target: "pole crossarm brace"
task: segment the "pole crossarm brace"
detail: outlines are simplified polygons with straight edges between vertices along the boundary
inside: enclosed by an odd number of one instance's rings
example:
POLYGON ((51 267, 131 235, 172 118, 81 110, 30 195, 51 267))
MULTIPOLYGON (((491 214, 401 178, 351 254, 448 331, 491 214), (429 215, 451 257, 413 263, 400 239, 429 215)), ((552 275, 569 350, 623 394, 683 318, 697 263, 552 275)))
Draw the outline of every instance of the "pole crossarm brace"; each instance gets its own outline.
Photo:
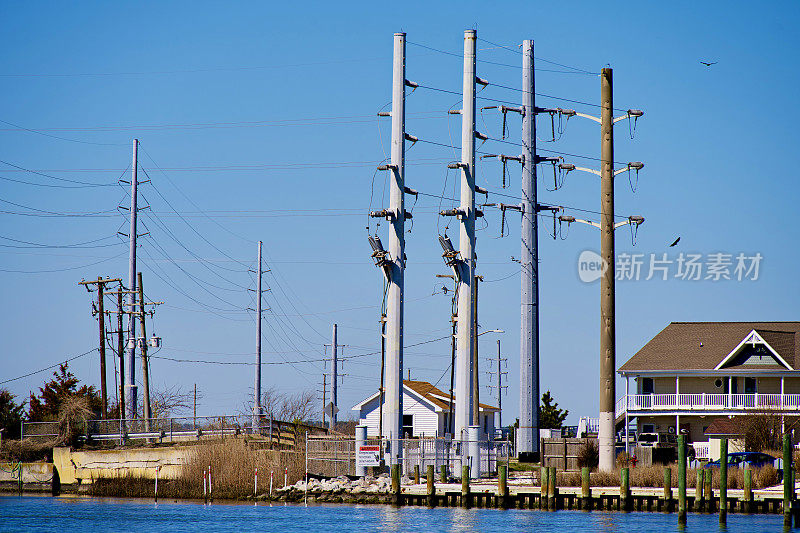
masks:
MULTIPOLYGON (((601 118, 578 112, 572 109, 567 109, 557 108, 556 111, 568 117, 576 116, 588 119, 598 123, 598 124, 602 124, 601 118)), ((613 118, 612 123, 616 123, 622 120, 627 119, 632 117, 636 119, 641 118, 644 114, 643 110, 634 109, 628 109, 626 114, 613 118)))
MULTIPOLYGON (((557 167, 566 173, 576 170, 594 174, 601 177, 601 171, 585 167, 582 167, 567 163, 561 163, 557 167)), ((644 163, 636 161, 638 162, 629 162, 625 167, 618 169, 613 172, 613 177, 631 170, 636 170, 637 172, 644 167, 644 163)))
MULTIPOLYGON (((582 223, 600 229, 601 227, 600 223, 583 219, 578 219, 572 216, 562 215, 558 217, 559 222, 563 222, 568 224, 575 223, 582 223)), ((639 226, 645 221, 644 217, 638 216, 629 216, 626 220, 615 223, 613 227, 615 230, 621 227, 629 224, 639 226)))

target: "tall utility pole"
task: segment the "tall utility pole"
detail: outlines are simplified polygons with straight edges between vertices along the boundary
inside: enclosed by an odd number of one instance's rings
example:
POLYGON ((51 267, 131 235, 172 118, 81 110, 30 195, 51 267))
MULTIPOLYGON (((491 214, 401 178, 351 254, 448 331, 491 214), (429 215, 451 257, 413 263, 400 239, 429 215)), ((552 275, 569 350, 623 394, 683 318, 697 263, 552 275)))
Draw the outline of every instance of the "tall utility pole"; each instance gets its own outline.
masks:
POLYGON ((603 68, 601 75, 601 225, 601 255, 606 268, 601 277, 600 397, 599 402, 600 410, 598 439, 599 443, 599 470, 610 471, 614 468, 615 458, 615 304, 614 181, 613 112, 612 68, 603 68))
POLYGON ((523 108, 522 133, 523 159, 522 163, 521 248, 521 331, 520 354, 520 422, 517 438, 518 457, 523 461, 538 460, 539 446, 539 341, 538 284, 538 218, 536 160, 536 123, 534 61, 534 40, 524 40, 522 48, 523 56, 522 82, 523 86, 522 97, 523 108))
POLYGON ((252 423, 253 433, 260 433, 260 420, 262 412, 261 397, 261 367, 262 317, 262 241, 258 241, 258 247, 257 270, 256 311, 256 360, 254 382, 254 402, 252 423))
POLYGON ((473 292, 474 296, 473 311, 473 334, 472 387, 474 393, 472 405, 472 418, 475 424, 479 424, 480 419, 479 414, 479 401, 480 397, 479 392, 480 388, 479 371, 479 354, 478 331, 478 303, 479 283, 484 278, 481 276, 475 276, 474 281, 474 288, 473 292))
POLYGON ((461 280, 458 287, 457 335, 455 413, 455 439, 466 439, 465 430, 478 422, 473 417, 474 391, 473 387, 474 357, 474 331, 475 241, 475 150, 476 34, 476 30, 466 30, 464 34, 463 93, 462 119, 460 204, 459 211, 459 247, 463 260, 461 280))
POLYGON ((142 278, 142 272, 137 273, 139 304, 139 317, 141 333, 141 343, 142 375, 142 379, 144 391, 143 408, 143 412, 145 420, 145 431, 150 432, 150 419, 152 416, 150 401, 149 376, 149 363, 147 353, 148 348, 145 323, 146 314, 142 278))
POLYGON ((404 225, 406 216, 404 205, 405 181, 405 94, 406 76, 405 67, 406 33, 394 33, 391 128, 391 166, 389 219, 391 224, 388 237, 388 251, 390 263, 390 274, 387 281, 388 285, 386 310, 385 418, 383 426, 383 436, 389 438, 389 456, 390 465, 399 464, 402 452, 399 440, 402 436, 403 346, 405 245, 404 225))
MULTIPOLYGON (((128 275, 129 289, 129 310, 134 311, 136 292, 136 255, 138 196, 138 139, 133 139, 133 146, 131 185, 130 221, 129 234, 129 271, 128 275)), ((130 313, 128 322, 127 369, 125 388, 126 392, 126 418, 131 419, 136 417, 137 403, 137 387, 135 383, 135 359, 136 337, 136 323, 134 315, 130 313)))
POLYGON ((331 401, 334 407, 331 412, 331 429, 335 428, 337 422, 338 394, 338 349, 337 328, 337 324, 333 324, 332 331, 332 351, 331 360, 332 364, 331 395, 331 401))

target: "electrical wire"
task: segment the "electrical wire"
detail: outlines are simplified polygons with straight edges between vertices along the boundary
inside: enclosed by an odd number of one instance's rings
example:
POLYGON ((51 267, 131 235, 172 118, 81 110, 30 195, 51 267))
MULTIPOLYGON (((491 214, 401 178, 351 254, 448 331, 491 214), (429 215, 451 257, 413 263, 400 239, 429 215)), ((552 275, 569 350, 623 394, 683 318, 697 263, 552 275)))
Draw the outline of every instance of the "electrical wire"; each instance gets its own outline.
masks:
POLYGON ((98 351, 98 348, 94 348, 90 350, 78 355, 69 358, 65 360, 50 366, 31 372, 26 374, 2 381, 0 381, 0 385, 8 383, 32 376, 39 373, 52 369, 77 359, 85 356, 93 352, 98 351))

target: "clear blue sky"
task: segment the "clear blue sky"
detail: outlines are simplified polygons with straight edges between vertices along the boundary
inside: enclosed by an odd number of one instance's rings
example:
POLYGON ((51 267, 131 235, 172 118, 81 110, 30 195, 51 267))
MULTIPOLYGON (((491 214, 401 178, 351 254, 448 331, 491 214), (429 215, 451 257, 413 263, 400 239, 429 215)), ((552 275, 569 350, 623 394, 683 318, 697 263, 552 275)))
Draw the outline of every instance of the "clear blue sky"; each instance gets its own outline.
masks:
MULTIPOLYGON (((632 141, 625 121, 617 125, 616 160, 646 162, 634 195, 624 174, 617 178, 617 213, 644 215, 635 249, 625 227, 618 234, 618 252, 763 254, 759 281, 643 281, 618 283, 618 365, 672 320, 797 320, 798 277, 796 147, 798 143, 798 5, 792 2, 635 3, 417 3, 390 10, 371 3, 52 3, 4 3, 0 9, 0 160, 61 178, 94 183, 115 183, 131 161, 131 138, 141 139, 141 164, 153 181, 140 189, 152 208, 141 215, 150 236, 141 239, 140 264, 149 298, 165 301, 149 329, 165 339, 158 357, 247 362, 254 350, 254 324, 247 312, 257 240, 263 240, 268 264, 264 356, 266 361, 318 359, 336 321, 346 356, 377 351, 381 276, 371 263, 366 238, 367 209, 383 206, 384 175, 372 176, 387 147, 388 121, 379 130, 374 114, 390 100, 392 33, 405 30, 411 42, 460 55, 464 28, 477 27, 479 38, 513 48, 525 38, 535 38, 537 57, 595 72, 607 65, 614 67, 615 107, 645 110, 632 141), (708 69, 699 60, 719 62, 708 69), (680 245, 666 249, 680 235, 680 245)), ((24 184, 76 185, 0 164, 0 286, 4 307, 0 329, 0 382, 90 350, 98 338, 89 295, 75 283, 84 277, 127 276, 127 247, 113 235, 125 229, 125 212, 89 217, 42 217, 40 212, 102 212, 128 202, 123 187, 58 188, 24 184), (50 245, 85 243, 96 248, 24 248, 10 239, 50 245)), ((544 222, 541 233, 541 386, 570 411, 570 421, 598 412, 599 286, 580 283, 575 266, 580 251, 599 248, 599 232, 586 226, 573 226, 566 240, 548 238, 544 222)), ((487 209, 487 227, 478 233, 479 272, 487 278, 480 291, 480 327, 499 328, 510 375, 505 421, 517 416, 519 318, 518 215, 509 213, 510 236, 499 240, 499 213, 487 209)), ((406 345, 447 336, 450 304, 434 275, 445 272, 436 240, 440 201, 420 196, 408 242, 406 345)), ((202 415, 240 411, 252 391, 252 368, 152 360, 154 386, 199 386, 202 415)), ((421 89, 408 96, 408 131, 422 139, 448 144, 459 137, 459 118, 446 116, 458 96, 421 89)), ((408 44, 407 78, 438 88, 460 91, 461 59, 408 44)), ((420 143, 408 150, 407 185, 429 194, 442 194, 451 149, 420 143)), ((598 210, 599 182, 591 174, 571 173, 562 188, 552 193, 552 175, 543 172, 539 185, 541 202, 598 210)), ((378 387, 379 357, 371 354, 345 363, 339 406, 345 411, 378 387)), ((596 75, 537 72, 537 92, 592 103, 599 101, 600 83, 596 75)), ((480 40, 478 74, 493 83, 520 87, 519 54, 480 40)), ((449 364, 449 341, 444 340, 407 348, 405 364, 413 378, 437 382, 449 364)), ((286 390, 320 389, 321 362, 265 366, 264 386, 286 390)), ((594 123, 573 118, 560 141, 539 146, 597 158, 600 132, 594 123)), ((96 354, 75 360, 70 367, 84 382, 99 383, 96 354)), ((501 192, 499 164, 488 161, 478 165, 478 184, 501 192)), ((3 385, 22 397, 39 386, 49 372, 3 385)), ((596 113, 596 107, 539 97, 536 104, 596 113)), ((480 96, 518 102, 518 91, 489 86, 480 96)), ((499 136, 499 117, 487 110, 478 129, 499 136)), ((482 363, 495 353, 496 334, 481 336, 482 363)), ((481 150, 514 154, 518 147, 488 142, 481 150)), ((513 165, 507 194, 519 195, 519 170, 513 165)), ((511 117, 509 138, 519 141, 519 120, 511 117)), ((547 139, 550 123, 540 119, 540 137, 547 139)), ((541 69, 576 71, 537 61, 541 69)), ((592 213, 566 211, 574 216, 597 219, 592 213)), ((495 195, 488 200, 515 202, 495 195)))

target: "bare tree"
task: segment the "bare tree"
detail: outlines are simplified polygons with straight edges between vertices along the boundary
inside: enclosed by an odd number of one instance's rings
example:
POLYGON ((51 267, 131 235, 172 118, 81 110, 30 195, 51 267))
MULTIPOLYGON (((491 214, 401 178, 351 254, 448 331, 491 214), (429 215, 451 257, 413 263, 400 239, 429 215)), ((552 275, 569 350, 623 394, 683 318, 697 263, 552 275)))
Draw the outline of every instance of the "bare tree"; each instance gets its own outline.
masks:
MULTIPOLYGON (((193 393, 185 390, 176 385, 158 389, 151 390, 150 395, 151 418, 168 418, 173 417, 192 407, 193 397, 193 393)), ((140 403, 139 416, 143 416, 143 404, 140 403)))
MULTIPOLYGON (((270 387, 262 393, 262 410, 263 416, 275 420, 291 422, 298 422, 307 421, 314 415, 315 411, 314 405, 315 401, 315 394, 310 391, 300 391, 293 393, 284 392, 274 387, 270 387)), ((251 415, 253 411, 253 402, 249 401, 243 407, 241 415, 251 415)))

